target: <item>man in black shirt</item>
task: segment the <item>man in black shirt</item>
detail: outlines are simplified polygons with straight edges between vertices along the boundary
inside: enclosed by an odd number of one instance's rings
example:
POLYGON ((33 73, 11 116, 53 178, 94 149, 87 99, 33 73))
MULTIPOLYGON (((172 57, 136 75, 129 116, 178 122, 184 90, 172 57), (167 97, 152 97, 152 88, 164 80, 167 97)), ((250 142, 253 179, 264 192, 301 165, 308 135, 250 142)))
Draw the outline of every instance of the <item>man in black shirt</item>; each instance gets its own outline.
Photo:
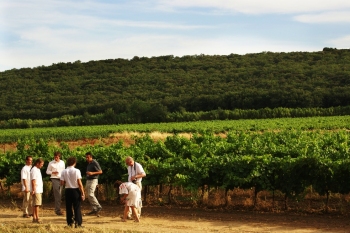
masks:
POLYGON ((93 159, 93 156, 91 152, 88 152, 84 155, 86 156, 86 160, 88 163, 86 173, 86 180, 87 178, 86 185, 86 193, 89 201, 92 207, 92 209, 88 214, 88 215, 97 214, 102 208, 97 199, 94 193, 98 184, 98 177, 101 173, 102 175, 102 170, 99 164, 96 160, 93 159))

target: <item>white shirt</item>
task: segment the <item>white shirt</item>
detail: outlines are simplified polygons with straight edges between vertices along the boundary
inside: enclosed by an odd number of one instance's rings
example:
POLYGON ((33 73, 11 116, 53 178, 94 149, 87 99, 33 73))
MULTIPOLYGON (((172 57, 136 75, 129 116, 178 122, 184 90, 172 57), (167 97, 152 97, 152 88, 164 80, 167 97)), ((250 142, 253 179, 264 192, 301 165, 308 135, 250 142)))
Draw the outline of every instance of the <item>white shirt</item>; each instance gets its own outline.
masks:
MULTIPOLYGON (((34 180, 35 180, 36 184, 35 191, 35 193, 43 193, 43 182, 41 173, 40 169, 35 166, 33 166, 33 168, 31 170, 31 181, 34 180)), ((30 190, 33 191, 32 182, 30 186, 31 187, 30 190)))
POLYGON ((51 175, 50 178, 54 178, 59 179, 61 177, 61 173, 65 168, 65 164, 63 160, 61 160, 58 162, 54 160, 50 162, 49 163, 46 172, 49 175, 51 175), (56 172, 57 170, 58 174, 52 174, 52 172, 56 172))
POLYGON ((60 180, 65 181, 65 188, 79 188, 78 182, 77 181, 78 179, 82 179, 81 173, 79 169, 77 169, 73 166, 69 166, 69 167, 62 171, 60 180))
POLYGON ((25 181, 29 191, 30 187, 30 170, 32 166, 30 165, 26 165, 22 168, 21 173, 21 177, 22 191, 25 191, 25 184, 23 183, 23 179, 27 180, 25 181))
MULTIPOLYGON (((131 177, 137 175, 141 174, 145 174, 145 172, 141 164, 140 164, 136 162, 135 161, 133 166, 128 166, 128 181, 131 182, 132 182, 131 177)), ((137 182, 141 182, 142 180, 142 178, 137 178, 137 182)))

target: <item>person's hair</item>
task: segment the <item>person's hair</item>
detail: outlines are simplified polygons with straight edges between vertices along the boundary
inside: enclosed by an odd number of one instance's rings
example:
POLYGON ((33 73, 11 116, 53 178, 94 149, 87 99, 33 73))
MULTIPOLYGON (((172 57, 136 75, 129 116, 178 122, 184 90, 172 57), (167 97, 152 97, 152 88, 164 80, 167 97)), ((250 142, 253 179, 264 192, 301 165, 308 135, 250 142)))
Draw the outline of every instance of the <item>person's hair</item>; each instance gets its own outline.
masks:
POLYGON ((57 156, 61 157, 61 152, 57 151, 55 153, 54 151, 54 156, 57 156))
POLYGON ((92 159, 93 156, 91 152, 88 152, 84 155, 86 156, 90 156, 92 159))
POLYGON ((76 164, 77 159, 74 157, 69 157, 67 160, 67 166, 74 166, 72 165, 76 164))
POLYGON ((129 156, 125 159, 126 163, 128 161, 133 161, 133 158, 130 156, 129 156))
POLYGON ((45 161, 41 158, 39 158, 35 160, 34 164, 35 166, 45 161))
POLYGON ((116 182, 115 180, 114 187, 115 189, 119 189, 119 187, 122 183, 122 181, 118 180, 116 182))
POLYGON ((26 156, 26 160, 29 160, 27 159, 32 158, 32 156, 26 156))

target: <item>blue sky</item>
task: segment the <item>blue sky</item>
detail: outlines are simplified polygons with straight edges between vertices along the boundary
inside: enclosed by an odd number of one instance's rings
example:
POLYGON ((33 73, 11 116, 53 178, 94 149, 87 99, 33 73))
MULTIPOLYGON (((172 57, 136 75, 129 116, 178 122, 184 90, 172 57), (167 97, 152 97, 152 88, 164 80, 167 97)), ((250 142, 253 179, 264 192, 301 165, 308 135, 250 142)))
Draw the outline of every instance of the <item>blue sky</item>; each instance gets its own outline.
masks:
POLYGON ((320 51, 325 47, 344 49, 350 49, 350 0, 200 0, 12 0, 0 0, 0 71, 16 68, 47 66, 53 63, 112 59, 121 58, 131 59, 135 56, 148 57, 167 55, 179 56, 200 54, 213 55, 243 54, 265 52, 320 51))

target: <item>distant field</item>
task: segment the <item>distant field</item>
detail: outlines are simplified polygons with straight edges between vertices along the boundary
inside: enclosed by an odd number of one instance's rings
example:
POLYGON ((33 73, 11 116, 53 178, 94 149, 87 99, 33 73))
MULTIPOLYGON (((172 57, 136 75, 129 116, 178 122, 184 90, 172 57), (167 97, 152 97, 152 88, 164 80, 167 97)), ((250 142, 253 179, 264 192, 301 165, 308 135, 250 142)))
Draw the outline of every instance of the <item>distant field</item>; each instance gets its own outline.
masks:
POLYGON ((24 138, 29 138, 62 141, 71 141, 85 139, 95 139, 113 137, 114 133, 130 132, 149 133, 153 132, 172 133, 198 133, 205 132, 224 133, 230 131, 265 131, 288 130, 292 129, 299 130, 337 130, 342 129, 348 130, 350 127, 350 116, 338 116, 336 117, 319 117, 297 118, 260 119, 248 120, 205 121, 190 122, 168 123, 129 124, 121 125, 82 126, 70 127, 37 128, 21 129, 10 129, 0 130, 0 143, 12 143, 24 138))

